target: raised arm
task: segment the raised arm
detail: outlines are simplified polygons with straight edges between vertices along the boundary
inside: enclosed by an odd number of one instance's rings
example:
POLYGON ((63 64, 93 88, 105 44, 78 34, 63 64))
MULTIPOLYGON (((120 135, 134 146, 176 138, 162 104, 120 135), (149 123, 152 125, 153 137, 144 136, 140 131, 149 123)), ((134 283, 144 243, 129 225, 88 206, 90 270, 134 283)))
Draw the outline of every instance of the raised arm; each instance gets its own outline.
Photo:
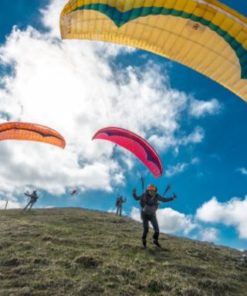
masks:
POLYGON ((138 201, 139 200, 141 200, 141 196, 138 196, 136 193, 136 189, 134 188, 132 192, 132 195, 134 199, 138 201))
POLYGON ((32 195, 26 192, 24 194, 29 197, 33 196, 32 195))
POLYGON ((158 194, 157 197, 158 200, 162 202, 167 202, 172 201, 176 199, 176 195, 174 193, 172 197, 168 198, 162 196, 158 194))

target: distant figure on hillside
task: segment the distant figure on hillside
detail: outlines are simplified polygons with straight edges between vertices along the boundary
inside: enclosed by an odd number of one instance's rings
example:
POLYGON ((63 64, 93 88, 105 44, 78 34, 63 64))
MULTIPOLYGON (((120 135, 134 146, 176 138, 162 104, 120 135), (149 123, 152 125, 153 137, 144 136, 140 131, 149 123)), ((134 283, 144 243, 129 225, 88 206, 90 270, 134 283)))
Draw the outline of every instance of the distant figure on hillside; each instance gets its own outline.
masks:
POLYGON ((124 203, 126 202, 126 198, 125 200, 122 196, 118 196, 120 197, 117 197, 116 202, 116 215, 122 216, 122 212, 123 204, 124 203))
POLYGON ((142 242, 145 249, 146 247, 146 239, 149 229, 149 223, 150 221, 152 225, 154 230, 153 238, 153 242, 156 246, 161 247, 158 241, 159 235, 159 228, 157 219, 156 214, 159 204, 159 202, 168 202, 176 199, 176 195, 174 193, 172 197, 168 198, 161 196, 157 191, 157 187, 152 184, 147 187, 147 188, 145 192, 140 196, 139 197, 136 193, 136 189, 134 188, 132 193, 135 200, 139 200, 140 201, 141 211, 141 218, 143 222, 143 229, 142 242))
POLYGON ((38 198, 37 192, 36 190, 32 190, 34 191, 30 194, 26 192, 24 194, 29 197, 30 197, 30 200, 23 210, 27 210, 31 210, 32 207, 39 197, 38 198), (29 209, 28 208, 29 206, 29 209))

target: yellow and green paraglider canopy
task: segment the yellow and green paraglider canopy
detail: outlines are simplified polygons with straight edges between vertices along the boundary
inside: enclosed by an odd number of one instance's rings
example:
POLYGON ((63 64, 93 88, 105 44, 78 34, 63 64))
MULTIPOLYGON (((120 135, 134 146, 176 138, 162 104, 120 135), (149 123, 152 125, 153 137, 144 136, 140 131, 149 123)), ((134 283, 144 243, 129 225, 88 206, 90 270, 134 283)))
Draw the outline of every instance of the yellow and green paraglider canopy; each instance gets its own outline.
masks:
POLYGON ((63 9, 60 19, 61 35, 63 39, 78 39, 99 40, 131 46, 149 51, 186 65, 216 81, 243 99, 247 102, 247 18, 225 5, 215 0, 70 0, 63 9))

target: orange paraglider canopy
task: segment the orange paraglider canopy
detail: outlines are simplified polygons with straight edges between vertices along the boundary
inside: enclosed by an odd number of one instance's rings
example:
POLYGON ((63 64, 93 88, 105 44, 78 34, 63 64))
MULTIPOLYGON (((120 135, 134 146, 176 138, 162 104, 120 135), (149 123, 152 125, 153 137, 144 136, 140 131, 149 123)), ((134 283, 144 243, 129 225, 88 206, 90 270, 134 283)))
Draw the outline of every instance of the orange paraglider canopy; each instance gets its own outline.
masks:
POLYGON ((21 122, 8 122, 0 124, 0 141, 5 140, 22 140, 35 141, 42 142, 57 146, 61 148, 65 148, 65 141, 62 135, 60 134, 56 131, 48 127, 41 125, 33 123, 21 122))

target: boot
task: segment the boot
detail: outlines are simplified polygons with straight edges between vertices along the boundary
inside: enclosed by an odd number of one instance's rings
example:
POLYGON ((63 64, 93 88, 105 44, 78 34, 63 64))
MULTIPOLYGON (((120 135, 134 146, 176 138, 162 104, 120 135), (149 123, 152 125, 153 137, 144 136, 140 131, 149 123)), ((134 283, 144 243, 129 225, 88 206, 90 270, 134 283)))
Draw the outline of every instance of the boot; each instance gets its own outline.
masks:
POLYGON ((143 247, 146 248, 146 239, 142 239, 143 247))
POLYGON ((161 248, 161 246, 158 241, 159 240, 153 239, 153 245, 154 243, 157 247, 161 248))

